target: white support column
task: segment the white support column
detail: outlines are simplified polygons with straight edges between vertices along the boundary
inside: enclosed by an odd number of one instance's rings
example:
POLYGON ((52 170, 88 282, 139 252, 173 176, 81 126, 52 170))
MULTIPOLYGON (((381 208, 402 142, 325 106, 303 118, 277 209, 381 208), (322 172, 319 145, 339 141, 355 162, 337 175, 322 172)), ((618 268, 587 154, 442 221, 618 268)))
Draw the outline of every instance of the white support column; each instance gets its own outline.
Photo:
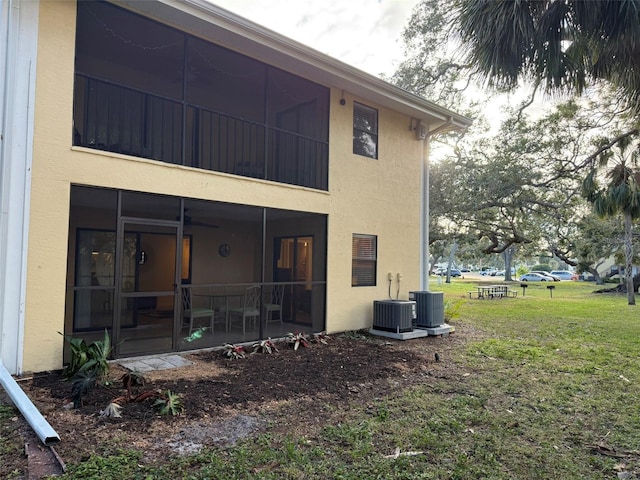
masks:
POLYGON ((26 287, 26 272, 33 142, 35 86, 35 72, 37 45, 39 1, 4 0, 0 4, 0 62, 4 72, 0 80, 0 290, 0 358, 11 374, 22 374, 26 287))

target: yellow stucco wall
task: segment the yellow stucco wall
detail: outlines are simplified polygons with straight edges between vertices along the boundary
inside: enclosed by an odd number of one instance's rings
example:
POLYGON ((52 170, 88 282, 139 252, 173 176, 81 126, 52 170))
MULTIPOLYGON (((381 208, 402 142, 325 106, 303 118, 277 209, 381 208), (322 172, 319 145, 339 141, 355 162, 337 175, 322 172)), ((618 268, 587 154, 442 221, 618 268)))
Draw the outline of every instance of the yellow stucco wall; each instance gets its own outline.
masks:
MULTIPOLYGON (((75 2, 65 1, 41 1, 37 69, 30 227, 29 232, 25 334, 23 370, 36 371, 62 368, 63 339, 57 332, 63 332, 67 278, 67 260, 70 188, 73 183, 293 210, 301 210, 328 215, 326 321, 329 332, 371 327, 372 300, 387 298, 387 272, 404 274, 399 297, 406 299, 408 291, 419 287, 421 144, 409 128, 410 118, 345 93, 346 105, 340 105, 341 90, 331 88, 330 123, 329 191, 325 192, 222 174, 72 147, 72 116, 75 27, 75 2), (351 287, 351 242, 353 233, 378 235, 377 287, 351 287), (353 100, 379 110, 379 160, 352 154, 353 100)), ((391 290, 396 294, 395 279, 391 290)))
MULTIPOLYGON (((353 98, 346 94, 346 106, 339 105, 340 93, 334 90, 332 98, 330 139, 331 143, 330 172, 329 250, 328 259, 327 324, 329 332, 371 327, 373 300, 388 298, 387 272, 401 273, 404 277, 400 285, 400 298, 407 299, 407 291, 419 289, 419 277, 421 172, 420 167, 421 144, 409 128, 410 118, 383 109, 379 110, 379 156, 377 160, 352 154, 353 122, 353 98), (377 287, 351 287, 351 242, 353 233, 378 235, 377 287)), ((359 103, 376 108, 375 104, 356 98, 359 103)), ((394 298, 397 285, 394 279, 392 287, 394 298)))

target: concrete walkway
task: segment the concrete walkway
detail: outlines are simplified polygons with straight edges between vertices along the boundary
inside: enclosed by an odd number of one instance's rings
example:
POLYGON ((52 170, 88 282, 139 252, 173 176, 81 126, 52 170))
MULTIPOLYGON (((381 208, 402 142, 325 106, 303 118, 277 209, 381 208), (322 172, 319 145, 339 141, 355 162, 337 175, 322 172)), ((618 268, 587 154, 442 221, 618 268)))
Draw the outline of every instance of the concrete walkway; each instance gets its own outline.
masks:
POLYGON ((180 355, 174 354, 169 355, 142 357, 124 360, 117 362, 123 367, 133 371, 137 371, 141 373, 182 367, 194 364, 180 355))

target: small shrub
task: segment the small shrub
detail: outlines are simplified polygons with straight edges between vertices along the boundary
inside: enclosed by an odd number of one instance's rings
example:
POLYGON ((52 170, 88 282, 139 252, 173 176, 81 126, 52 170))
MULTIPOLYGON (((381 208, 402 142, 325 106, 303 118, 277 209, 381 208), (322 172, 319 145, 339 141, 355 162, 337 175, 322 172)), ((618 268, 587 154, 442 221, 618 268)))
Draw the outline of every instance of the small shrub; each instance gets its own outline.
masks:
POLYGON ((120 379, 122 382, 124 387, 127 391, 127 401, 129 401, 131 397, 131 393, 132 387, 137 386, 145 386, 146 380, 141 372, 135 371, 124 373, 120 379))
POLYGON ((100 411, 100 417, 105 418, 121 418, 122 416, 121 414, 122 406, 115 402, 110 402, 105 409, 100 411))
POLYGON ((366 330, 357 330, 353 331, 346 331, 341 334, 342 337, 348 340, 359 341, 363 341, 368 342, 371 338, 369 334, 368 334, 366 330))
POLYGON ((158 409, 160 415, 170 415, 175 416, 180 414, 183 412, 184 408, 179 395, 174 393, 169 390, 165 390, 167 391, 161 393, 154 403, 154 407, 158 409))
POLYGON ((311 341, 314 343, 322 344, 326 345, 330 339, 329 335, 328 335, 324 332, 320 332, 312 335, 311 341))
POLYGON ((270 338, 266 340, 262 340, 256 343, 252 347, 252 354, 259 353, 270 354, 278 351, 276 345, 272 342, 270 338))
POLYGON ((74 408, 80 408, 82 405, 82 399, 95 385, 97 378, 96 371, 83 371, 75 374, 71 380, 72 384, 72 393, 74 408))
POLYGON ((112 349, 110 339, 106 328, 104 332, 104 337, 102 341, 97 341, 87 344, 84 339, 81 339, 63 335, 70 347, 71 355, 71 359, 69 365, 63 370, 63 376, 72 382, 72 394, 75 408, 79 408, 82 404, 82 399, 96 383, 105 379, 109 370, 109 365, 108 360, 112 349))
POLYGON ((461 314, 460 310, 464 302, 460 300, 453 301, 453 300, 448 299, 444 301, 444 320, 447 322, 454 319, 458 318, 461 314))
POLYGON ((303 332, 297 332, 293 333, 287 333, 287 342, 293 346, 294 351, 298 349, 300 346, 307 347, 309 346, 309 342, 306 336, 303 332))
POLYGON ((246 357, 246 352, 243 346, 232 344, 224 344, 223 355, 230 359, 240 359, 246 357))
POLYGON ((77 338, 65 335, 59 332, 69 344, 71 356, 70 362, 63 371, 64 377, 68 380, 80 372, 94 371, 99 380, 105 377, 109 369, 108 361, 112 348, 108 332, 105 328, 103 341, 97 341, 87 344, 84 339, 77 338))

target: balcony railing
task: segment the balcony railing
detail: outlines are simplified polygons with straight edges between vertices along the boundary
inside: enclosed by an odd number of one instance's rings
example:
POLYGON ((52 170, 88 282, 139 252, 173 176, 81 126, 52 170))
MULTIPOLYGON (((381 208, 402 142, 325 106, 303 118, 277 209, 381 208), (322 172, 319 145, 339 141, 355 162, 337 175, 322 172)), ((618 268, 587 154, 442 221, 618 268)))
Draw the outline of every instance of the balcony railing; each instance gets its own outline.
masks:
POLYGON ((74 116, 74 145, 215 171, 324 190, 328 189, 328 142, 319 140, 270 125, 250 121, 219 112, 82 75, 76 73, 74 116))

